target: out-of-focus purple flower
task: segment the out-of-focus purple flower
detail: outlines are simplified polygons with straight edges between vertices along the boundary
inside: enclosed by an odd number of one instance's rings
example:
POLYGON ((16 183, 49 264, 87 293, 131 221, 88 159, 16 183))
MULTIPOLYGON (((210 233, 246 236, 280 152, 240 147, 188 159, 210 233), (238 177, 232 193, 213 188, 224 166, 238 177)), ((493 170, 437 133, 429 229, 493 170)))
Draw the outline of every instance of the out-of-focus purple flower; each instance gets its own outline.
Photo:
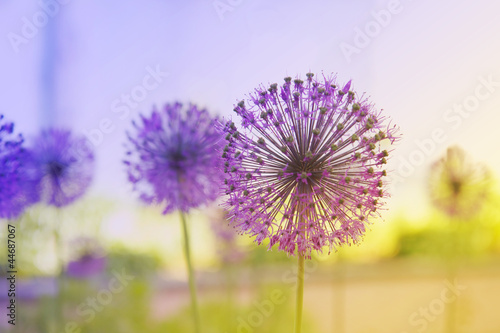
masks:
MULTIPOLYGON (((35 277, 37 278, 21 279, 16 279, 16 299, 21 300, 26 300, 28 301, 35 300, 43 296, 55 296, 58 292, 58 287, 57 282, 54 277, 35 277)), ((11 282, 8 279, 9 275, 4 276, 0 274, 0 290, 5 291, 9 291, 11 282)), ((9 301, 8 293, 3 291, 0 295, 0 301, 5 300, 9 301)))
POLYGON ((85 139, 86 138, 73 136, 71 131, 62 129, 49 129, 41 132, 39 136, 35 138, 31 149, 35 166, 38 170, 40 175, 39 191, 42 201, 50 205, 61 207, 71 203, 83 195, 90 185, 93 176, 94 166, 94 156, 85 139))
POLYGON ((92 238, 85 237, 81 237, 72 242, 71 248, 72 250, 72 256, 74 259, 69 262, 66 269, 66 274, 71 277, 78 278, 86 278, 103 272, 107 264, 107 260, 104 254, 104 251, 98 242, 98 241, 92 238))
POLYGON ((385 149, 397 140, 397 128, 386 123, 385 118, 363 95, 359 96, 350 90, 351 81, 342 87, 338 87, 334 77, 326 77, 316 80, 312 73, 308 73, 306 82, 288 77, 280 88, 277 84, 257 88, 247 101, 241 101, 233 109, 241 119, 242 129, 238 129, 232 120, 222 125, 227 141, 222 153, 225 163, 227 200, 225 205, 232 223, 242 232, 255 236, 258 243, 269 238, 271 248, 274 244, 291 255, 296 253, 309 257, 313 250, 321 251, 323 246, 329 246, 330 250, 338 245, 358 242, 365 231, 365 225, 381 206, 388 195, 384 178, 388 172, 384 169, 390 150, 385 149))
POLYGON ((35 203, 38 199, 38 195, 36 190, 37 178, 32 169, 27 168, 31 158, 30 153, 22 147, 24 140, 21 134, 14 134, 14 123, 4 121, 4 116, 0 114, 0 218, 5 218, 10 219, 18 217, 28 205, 35 203))
POLYGON ((237 243, 237 238, 238 234, 234 227, 228 225, 227 212, 221 208, 217 208, 209 215, 211 227, 216 237, 216 250, 221 260, 224 264, 235 263, 241 260, 245 257, 245 254, 237 243))
POLYGON ((86 278, 103 272, 106 267, 107 261, 106 257, 102 257, 91 255, 87 255, 75 260, 69 262, 67 266, 66 272, 68 276, 76 278, 86 278))
POLYGON ((433 203, 438 207, 451 216, 467 217, 478 211, 484 201, 488 195, 490 190, 490 173, 485 166, 478 163, 474 163, 460 147, 453 146, 447 149, 446 155, 437 161, 432 165, 429 179, 430 193, 433 203))
POLYGON ((185 108, 181 103, 165 104, 161 110, 154 109, 149 117, 141 116, 141 121, 133 124, 135 128, 135 134, 128 134, 128 138, 131 145, 124 162, 127 166, 128 178, 134 185, 134 189, 140 193, 140 198, 147 203, 156 203, 164 206, 163 213, 166 214, 177 209, 186 212, 190 209, 213 201, 219 194, 221 179, 221 172, 219 166, 221 159, 215 148, 221 140, 221 135, 214 125, 215 120, 205 111, 192 104, 185 108))

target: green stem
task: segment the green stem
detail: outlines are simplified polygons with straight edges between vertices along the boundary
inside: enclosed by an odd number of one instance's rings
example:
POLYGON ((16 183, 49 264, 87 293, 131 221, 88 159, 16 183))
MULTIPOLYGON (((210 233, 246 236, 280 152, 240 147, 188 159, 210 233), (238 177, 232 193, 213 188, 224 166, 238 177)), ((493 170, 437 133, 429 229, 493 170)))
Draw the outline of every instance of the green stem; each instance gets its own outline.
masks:
POLYGON ((199 315, 197 301, 195 280, 194 278, 192 262, 191 263, 190 246, 189 237, 186 220, 184 213, 180 210, 180 215, 183 232, 184 244, 184 253, 188 270, 188 277, 190 293, 191 301, 192 312, 194 320, 195 328, 195 332, 199 333, 200 331, 199 315))
POLYGON ((65 271, 63 255, 63 244, 60 231, 58 230, 58 226, 61 227, 60 211, 57 209, 57 218, 56 225, 54 229, 54 235, 56 250, 56 255, 60 270, 59 274, 57 275, 57 279, 58 291, 56 305, 56 324, 58 325, 58 329, 64 325, 64 304, 65 280, 65 271))
MULTIPOLYGON (((460 226, 462 221, 457 219, 453 220, 452 218, 451 222, 452 228, 452 234, 451 249, 449 257, 448 266, 447 279, 451 282, 449 283, 454 283, 457 276, 458 264, 458 258, 462 255, 462 250, 460 226)), ((458 299, 447 305, 446 326, 446 333, 452 333, 456 332, 455 325, 457 314, 457 305, 458 299)))
POLYGON ((297 278, 296 301, 296 305, 295 328, 295 333, 301 333, 302 319, 303 300, 304 278, 304 264, 305 260, 304 255, 298 253, 298 267, 297 278))

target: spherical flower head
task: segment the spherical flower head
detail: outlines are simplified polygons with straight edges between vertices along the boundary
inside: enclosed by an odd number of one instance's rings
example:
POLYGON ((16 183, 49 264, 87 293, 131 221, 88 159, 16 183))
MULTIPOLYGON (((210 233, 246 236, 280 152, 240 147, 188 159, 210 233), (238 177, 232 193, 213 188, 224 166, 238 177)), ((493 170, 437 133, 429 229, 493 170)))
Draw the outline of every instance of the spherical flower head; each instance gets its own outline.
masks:
POLYGON ((136 132, 127 136, 131 145, 125 161, 127 166, 128 178, 134 185, 134 189, 140 193, 140 198, 147 203, 154 203, 164 206, 163 213, 166 214, 178 209, 184 212, 208 203, 216 199, 220 193, 221 174, 219 166, 221 159, 216 149, 222 138, 219 130, 214 127, 215 118, 211 117, 207 111, 194 105, 184 106, 180 103, 167 104, 160 110, 154 109, 149 117, 141 116, 141 121, 133 124, 136 132))
POLYGON ((330 250, 338 245, 358 242, 365 231, 365 226, 383 204, 388 195, 385 165, 390 154, 387 148, 397 140, 397 128, 388 124, 381 112, 376 110, 366 99, 350 90, 351 82, 339 87, 333 77, 326 77, 316 80, 312 73, 308 73, 306 80, 287 78, 281 88, 276 84, 257 88, 246 101, 239 102, 233 109, 241 120, 241 129, 232 120, 220 125, 226 134, 227 145, 221 150, 225 162, 227 200, 225 205, 232 223, 243 233, 247 233, 255 237, 258 244, 268 238, 270 247, 278 243, 278 249, 292 255, 296 253, 310 258, 312 251, 322 251, 323 246, 328 246, 330 250))
POLYGON ((94 156, 92 151, 89 147, 85 138, 73 135, 70 130, 51 128, 43 131, 34 139, 32 149, 34 164, 39 173, 39 188, 41 199, 44 203, 57 207, 63 207, 73 202, 82 196, 88 188, 92 180, 94 168, 94 156))
POLYGON ((17 218, 24 210, 28 206, 34 203, 38 200, 38 194, 36 190, 37 181, 36 177, 27 166, 31 158, 30 154, 23 146, 24 139, 21 134, 14 134, 14 124, 11 122, 6 122, 3 115, 0 115, 0 218, 5 218, 10 219, 17 218))
POLYGON ((483 165, 474 163, 460 147, 454 146, 447 149, 446 155, 437 161, 432 165, 429 180, 431 198, 434 204, 449 215, 455 217, 469 217, 478 210, 488 195, 490 188, 490 173, 483 165))

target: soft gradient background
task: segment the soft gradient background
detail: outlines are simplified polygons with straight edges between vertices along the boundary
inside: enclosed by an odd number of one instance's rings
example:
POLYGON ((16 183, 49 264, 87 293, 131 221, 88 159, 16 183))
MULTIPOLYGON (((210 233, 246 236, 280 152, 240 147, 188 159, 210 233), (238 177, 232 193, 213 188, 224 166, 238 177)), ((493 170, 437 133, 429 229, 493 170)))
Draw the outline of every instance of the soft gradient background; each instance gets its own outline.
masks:
MULTIPOLYGON (((500 3, 493 1, 429 1, 266 1, 262 0, 144 1, 65 1, 49 19, 26 36, 26 27, 49 1, 0 1, 0 109, 28 138, 45 126, 64 126, 93 139, 97 160, 95 180, 86 198, 92 202, 110 202, 110 208, 100 218, 100 237, 112 241, 120 241, 136 249, 148 248, 167 257, 170 267, 181 267, 172 275, 183 277, 178 225, 174 217, 160 217, 157 211, 144 211, 127 181, 122 162, 125 133, 140 113, 148 114, 153 106, 176 100, 196 103, 221 116, 231 116, 233 105, 260 83, 282 82, 283 77, 316 73, 337 73, 340 83, 353 79, 353 90, 370 95, 372 101, 400 126, 403 139, 393 154, 390 166, 393 170, 393 190, 383 227, 374 226, 374 234, 382 234, 402 216, 410 224, 419 225, 428 216, 435 213, 428 198, 427 181, 429 166, 453 144, 461 145, 474 160, 486 164, 496 177, 500 169, 498 138, 500 98, 500 3), (149 70, 157 68, 165 74, 155 88, 134 104, 128 113, 114 112, 122 99, 140 87, 149 70), (452 111, 464 104, 472 110, 461 114, 452 111), (435 130, 440 131, 441 142, 430 141, 435 130), (96 132, 103 121, 107 123, 108 133, 96 132), (151 225, 141 223, 146 219, 160 221, 151 225), (484 98, 474 99, 479 90, 484 98), (24 38, 21 44, 12 38, 24 38)), ((214 242, 203 237, 208 227, 201 226, 193 232, 196 261, 202 267, 211 267, 214 261, 212 252, 204 250, 214 242)), ((48 256, 39 255, 39 266, 48 272, 54 263, 48 256)), ((483 332, 499 332, 498 320, 490 315, 491 326, 483 332)), ((391 252, 375 245, 364 254, 391 252)), ((350 314, 350 321, 359 320, 350 314)))
POLYGON ((148 113, 152 107, 172 100, 193 101, 222 116, 230 116, 233 104, 260 83, 280 82, 285 75, 303 75, 307 72, 337 73, 340 81, 353 80, 355 91, 368 93, 378 107, 384 109, 401 127, 404 138, 391 165, 396 169, 419 146, 414 142, 429 139, 434 128, 444 129, 446 141, 437 145, 396 189, 394 203, 417 214, 423 211, 413 203, 423 204, 425 167, 451 144, 458 143, 479 160, 487 163, 495 170, 500 169, 500 160, 491 142, 499 120, 500 90, 498 84, 493 92, 456 128, 444 118, 445 112, 474 93, 480 77, 500 82, 499 63, 500 41, 497 37, 500 27, 496 14, 500 5, 490 1, 400 1, 396 6, 390 1, 311 1, 271 1, 195 1, 177 2, 171 1, 125 2, 69 1, 34 36, 19 44, 10 42, 9 33, 22 36, 23 17, 31 21, 41 7, 37 1, 1 1, 1 70, 2 112, 19 123, 18 128, 27 134, 47 125, 68 126, 83 134, 98 128, 102 119, 110 118, 112 129, 96 147, 99 163, 93 193, 130 198, 120 162, 125 131, 140 112, 148 113), (112 103, 141 83, 149 67, 168 73, 167 77, 123 118, 112 110, 112 103), (373 27, 377 14, 394 7, 396 12, 380 19, 385 26, 373 27), (342 51, 343 42, 357 49, 351 53, 342 51), (359 30, 372 33, 366 42, 359 35, 359 30), (414 200, 400 199, 412 196, 414 200))

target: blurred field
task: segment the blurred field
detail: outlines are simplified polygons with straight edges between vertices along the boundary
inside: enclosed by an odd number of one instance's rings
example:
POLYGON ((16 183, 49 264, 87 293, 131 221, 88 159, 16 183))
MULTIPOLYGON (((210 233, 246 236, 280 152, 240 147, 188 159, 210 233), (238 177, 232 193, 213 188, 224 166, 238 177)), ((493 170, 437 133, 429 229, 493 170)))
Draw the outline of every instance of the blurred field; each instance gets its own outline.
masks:
MULTIPOLYGON (((305 298, 305 314, 320 332, 348 332, 353 333, 378 332, 411 333, 423 327, 423 323, 411 324, 410 317, 421 309, 436 306, 436 299, 440 299, 442 291, 447 288, 446 279, 446 272, 438 262, 411 260, 392 260, 387 262, 367 265, 340 264, 336 265, 322 265, 314 268, 306 279, 305 298)), ((500 257, 464 265, 458 274, 456 281, 460 288, 465 288, 455 301, 458 309, 456 323, 459 328, 457 332, 491 333, 500 332, 500 320, 497 315, 500 304, 500 257)), ((294 283, 283 283, 287 272, 291 272, 293 267, 284 267, 262 268, 257 271, 238 271, 239 289, 237 293, 237 303, 241 306, 269 300, 274 289, 289 293, 286 300, 292 303, 294 283), (257 297, 259 287, 272 285, 267 292, 257 297)), ((163 281, 158 292, 153 298, 153 313, 156 319, 175 317, 180 303, 188 307, 189 296, 186 288, 179 288, 179 283, 163 281)), ((219 283, 224 280, 218 273, 201 276, 200 293, 202 300, 209 303, 219 300, 225 293, 225 287, 219 283)), ((444 332, 447 303, 443 311, 439 311, 439 307, 429 313, 433 320, 427 320, 425 332, 444 332)), ((252 313, 259 310, 256 305, 235 315, 246 320, 252 313)), ((416 321, 426 319, 424 315, 414 316, 416 321)), ((293 327, 293 322, 290 317, 289 332, 293 327)), ((268 322, 273 320, 272 315, 264 319, 268 322)), ((284 304, 276 307, 288 307, 284 304)), ((259 332, 258 326, 253 331, 259 332)))
MULTIPOLYGON (((411 333, 415 332, 500 333, 500 230, 499 197, 493 192, 471 216, 457 217, 435 210, 416 220, 401 212, 394 212, 387 221, 372 221, 361 245, 344 247, 330 253, 314 254, 305 266, 304 333, 411 333)), ((16 262, 18 269, 18 332, 35 333, 57 332, 76 333, 115 332, 120 333, 151 332, 192 332, 194 328, 190 311, 186 272, 181 246, 179 218, 177 214, 162 216, 155 207, 142 208, 126 206, 100 198, 90 198, 59 212, 43 206, 32 207, 16 224, 16 262), (54 241, 55 229, 64 240, 64 246, 58 249, 54 241), (66 278, 58 282, 61 261, 65 266, 66 278), (65 310, 58 316, 60 305, 65 310)), ((238 236, 212 209, 193 212, 189 219, 194 263, 199 293, 202 333, 269 333, 293 331, 296 259, 274 249, 269 252, 265 244, 258 246, 250 238, 238 236)), ((14 332, 4 321, 0 325, 1 332, 14 332)), ((4 312, 6 299, 3 292, 0 300, 4 312)), ((0 263, 7 263, 6 253, 0 255, 0 263)))
MULTIPOLYGON (((448 288, 446 271, 441 263, 432 260, 396 259, 372 264, 332 263, 309 264, 306 269, 306 283, 304 303, 306 332, 364 333, 370 332, 393 333, 430 332, 443 332, 448 310, 452 303, 441 302, 443 308, 438 307, 443 291, 448 288), (433 320, 425 320, 420 309, 427 309, 433 320)), ((294 264, 284 264, 234 270, 232 293, 228 293, 227 276, 223 271, 203 272, 198 275, 202 320, 205 332, 289 332, 293 330, 294 264), (272 303, 275 293, 281 294, 281 304, 272 303)), ((90 296, 98 295, 111 276, 101 276, 90 281, 70 280, 65 296, 67 322, 76 322, 81 332, 97 332, 101 330, 115 332, 187 332, 192 330, 189 309, 189 293, 185 282, 166 273, 147 277, 140 275, 98 312, 93 320, 87 322, 77 312, 78 306, 90 296)), ((457 306, 456 332, 495 333, 500 331, 498 312, 500 305, 500 256, 462 264, 455 284, 459 286, 459 295, 453 303, 457 306)), ((37 300, 21 300, 18 312, 22 315, 21 332, 44 332, 45 321, 50 317, 51 297, 43 297, 37 300)), ((1 332, 13 332, 4 326, 1 332)))
MULTIPOLYGON (((306 265, 304 308, 304 333, 378 333, 445 332, 446 323, 455 312, 455 333, 500 333, 500 227, 496 197, 492 197, 481 212, 466 222, 453 223, 445 216, 436 213, 416 222, 397 214, 388 221, 378 221, 372 225, 361 245, 343 248, 331 254, 315 255, 306 265), (450 288, 450 284, 459 286, 457 297, 450 288)), ((44 207, 34 208, 18 222, 17 239, 19 273, 18 290, 19 333, 60 332, 90 333, 101 332, 193 332, 185 268, 180 243, 178 217, 174 215, 162 216, 153 208, 135 210, 129 221, 116 218, 117 207, 103 200, 88 200, 73 206, 61 216, 66 222, 60 230, 66 239, 63 260, 68 264, 83 255, 102 255, 106 261, 105 269, 92 268, 86 275, 67 278, 63 291, 64 321, 70 329, 53 329, 57 303, 57 264, 52 236, 55 221, 54 212, 44 207), (131 275, 133 279, 125 282, 119 292, 110 292, 110 284, 117 274, 131 275), (122 232, 104 237, 99 235, 111 227, 122 232), (97 308, 93 309, 90 302, 97 299, 97 308)), ((210 226, 210 212, 199 211, 192 215, 189 223, 193 238, 193 254, 196 269, 203 333, 293 332, 296 259, 254 244, 246 237, 237 237, 235 243, 225 244, 214 234, 210 226)), ((14 332, 2 322, 1 332, 14 332)))

